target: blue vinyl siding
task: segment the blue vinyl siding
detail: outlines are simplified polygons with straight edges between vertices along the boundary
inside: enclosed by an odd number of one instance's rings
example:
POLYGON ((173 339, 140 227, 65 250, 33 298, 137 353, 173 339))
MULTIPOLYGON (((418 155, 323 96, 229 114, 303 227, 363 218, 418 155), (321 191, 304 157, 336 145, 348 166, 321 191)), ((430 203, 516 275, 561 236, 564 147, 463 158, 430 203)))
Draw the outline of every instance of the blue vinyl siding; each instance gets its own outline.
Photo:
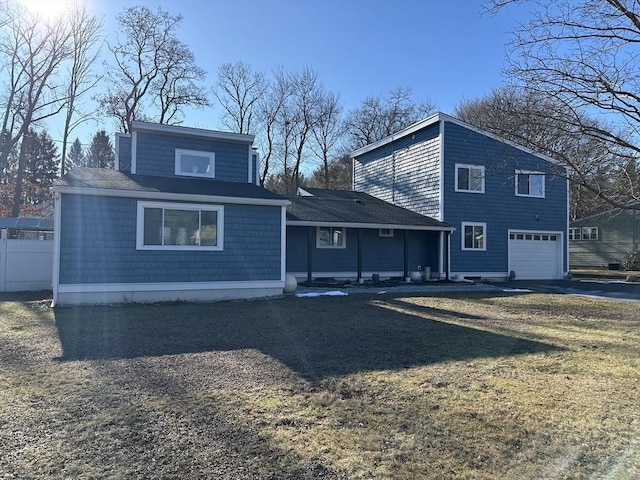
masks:
POLYGON ((215 180, 248 183, 248 168, 250 146, 246 144, 219 141, 206 138, 201 138, 162 134, 153 134, 145 132, 138 132, 136 143, 136 173, 144 175, 175 176, 175 149, 182 149, 209 152, 215 152, 215 180))
MULTIPOLYGON (((403 271, 404 263, 404 251, 403 232, 399 230, 394 231, 394 237, 379 237, 379 229, 361 229, 362 249, 362 270, 371 272, 394 271, 403 271)), ((311 226, 312 232, 311 238, 312 246, 312 269, 314 277, 322 276, 322 272, 343 272, 348 273, 357 272, 358 229, 347 228, 346 237, 346 248, 316 248, 316 228, 311 226)), ((409 238, 408 253, 408 264, 409 270, 417 270, 418 266, 430 266, 432 271, 436 271, 438 266, 439 238, 439 232, 406 231, 409 238)), ((309 227, 288 226, 287 231, 287 272, 307 272, 309 227)))
POLYGON ((280 280, 281 276, 281 208, 268 206, 224 205, 224 251, 136 251, 136 199, 130 198, 85 196, 62 194, 60 241, 60 284, 187 282, 206 282, 280 280))
POLYGON ((450 122, 444 122, 444 221, 453 225, 457 229, 451 236, 451 270, 469 272, 506 272, 508 268, 508 229, 566 232, 567 223, 567 189, 566 180, 560 177, 564 171, 545 160, 505 143, 450 122), (455 192, 455 163, 485 166, 485 194, 474 193, 455 192), (545 198, 515 196, 515 173, 517 169, 545 172, 545 198), (461 251, 462 222, 486 222, 486 251, 461 251))

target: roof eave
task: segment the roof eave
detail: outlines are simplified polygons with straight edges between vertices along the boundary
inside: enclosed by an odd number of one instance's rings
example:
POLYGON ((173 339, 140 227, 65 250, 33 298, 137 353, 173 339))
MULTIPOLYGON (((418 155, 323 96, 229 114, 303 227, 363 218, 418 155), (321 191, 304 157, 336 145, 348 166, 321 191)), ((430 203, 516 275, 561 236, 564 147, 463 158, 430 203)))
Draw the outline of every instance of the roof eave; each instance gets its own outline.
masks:
POLYGON ((386 229, 403 230, 439 231, 447 231, 451 232, 455 231, 455 227, 443 225, 442 226, 410 225, 394 224, 380 223, 364 223, 332 221, 331 222, 321 221, 295 220, 287 220, 286 222, 287 226, 328 227, 362 228, 369 229, 378 229, 382 228, 386 229))

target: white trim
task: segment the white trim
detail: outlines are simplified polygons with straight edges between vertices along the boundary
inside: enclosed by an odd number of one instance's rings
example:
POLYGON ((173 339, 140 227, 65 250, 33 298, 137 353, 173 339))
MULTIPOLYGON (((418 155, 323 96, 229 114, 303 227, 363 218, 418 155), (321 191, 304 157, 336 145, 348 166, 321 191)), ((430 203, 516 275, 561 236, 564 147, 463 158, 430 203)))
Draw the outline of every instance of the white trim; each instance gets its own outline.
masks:
MULTIPOLYGON (((481 194, 485 194, 485 167, 481 165, 476 165, 456 163, 455 166, 455 173, 454 178, 455 182, 454 186, 455 192, 481 194), (480 190, 462 189, 458 187, 458 168, 462 168, 470 170, 472 169, 481 170, 482 179, 481 188, 480 190)), ((469 177, 471 177, 471 173, 469 173, 469 177)), ((471 178, 468 180, 471 181, 471 178)))
POLYGON ((253 169, 253 157, 252 148, 250 144, 248 147, 248 174, 247 183, 253 183, 252 179, 253 169))
POLYGON ((137 172, 137 132, 133 131, 131 134, 131 167, 130 169, 132 174, 136 174, 137 172))
POLYGON ((210 151, 201 151, 176 148, 174 160, 175 162, 175 175, 181 177, 213 178, 215 178, 215 153, 210 151), (181 159, 182 155, 198 156, 199 157, 207 158, 209 162, 209 172, 204 173, 188 172, 181 171, 181 159))
MULTIPOLYGON (((546 188, 546 176, 545 172, 516 169, 515 174, 515 195, 519 197, 538 198, 545 198, 546 188), (541 195, 527 194, 523 194, 519 193, 518 189, 519 185, 518 178, 519 175, 529 175, 527 176, 536 175, 542 177, 542 191, 541 195)), ((529 191, 531 189, 529 183, 529 191)))
POLYGON ((466 251, 487 251, 487 222, 470 222, 462 221, 461 224, 461 250, 466 251), (483 244, 482 248, 469 248, 465 246, 466 235, 465 234, 465 227, 475 227, 479 226, 483 228, 483 244))
POLYGON ((241 288, 266 288, 283 286, 283 282, 278 280, 270 280, 266 281, 238 281, 230 282, 226 281, 212 282, 170 282, 148 283, 121 283, 99 284, 63 284, 59 285, 59 292, 64 293, 105 292, 117 292, 124 291, 139 292, 162 291, 214 290, 241 288))
POLYGON ((297 221, 288 221, 287 226, 326 227, 338 227, 353 228, 376 229, 383 228, 387 229, 402 230, 429 231, 455 231, 455 227, 433 226, 412 226, 397 224, 382 224, 354 223, 334 222, 297 221))
POLYGON ((133 121, 131 128, 132 132, 138 131, 143 132, 161 133, 170 134, 202 137, 219 140, 233 141, 238 142, 252 144, 256 135, 248 134, 242 134, 226 132, 183 126, 158 124, 140 121, 133 121))
MULTIPOLYGON (((566 254, 567 255, 563 254, 562 261, 563 276, 565 277, 569 274, 570 256, 570 249, 569 245, 568 234, 565 238, 565 244, 564 246, 566 254), (565 255, 566 257, 566 264, 565 261, 565 255)), ((570 182, 568 178, 566 180, 566 223, 565 230, 571 225, 570 218, 570 198, 569 200, 570 182)))
POLYGON ((212 203, 239 204, 248 205, 277 206, 287 206, 291 204, 290 200, 282 199, 265 199, 234 197, 228 197, 216 195, 206 195, 180 194, 164 192, 110 189, 85 187, 59 186, 54 186, 54 192, 68 194, 130 198, 141 199, 212 203))
POLYGON ((61 235, 61 209, 62 195, 56 192, 54 195, 54 238, 53 261, 52 284, 53 293, 52 304, 54 306, 56 305, 58 293, 59 283, 60 259, 61 235))
POLYGON ((256 170, 255 175, 255 184, 256 186, 260 186, 260 184, 261 160, 259 152, 257 150, 254 150, 256 157, 256 161, 255 166, 256 170))
POLYGON ((153 202, 137 201, 137 208, 136 235, 136 250, 188 251, 222 251, 224 248, 224 207, 221 205, 212 205, 158 202, 153 202), (166 209, 170 209, 190 211, 214 211, 217 213, 216 218, 216 238, 217 244, 213 246, 187 245, 144 245, 144 208, 166 209))
POLYGON ((203 302, 271 297, 283 295, 284 282, 272 280, 261 281, 212 282, 148 283, 116 284, 68 284, 59 286, 58 302, 60 305, 126 303, 132 302, 143 303, 177 301, 175 300, 203 302))
POLYGON ((444 221, 444 210, 445 206, 444 199, 445 192, 444 157, 444 122, 440 122, 439 125, 439 194, 439 212, 438 221, 444 221))
POLYGON ((339 226, 316 226, 316 243, 315 245, 317 249, 346 249, 347 237, 347 227, 341 225, 339 226), (330 230, 331 245, 319 245, 320 237, 320 228, 329 228, 330 230), (343 240, 341 245, 333 245, 333 233, 335 229, 340 229, 342 236, 343 240))
POLYGON ((8 232, 8 228, 2 228, 0 231, 0 240, 1 244, 0 251, 0 292, 4 292, 6 287, 6 282, 7 270, 6 266, 7 260, 7 248, 8 232))
POLYGON ((445 239, 449 237, 445 232, 440 232, 440 237, 438 249, 438 273, 440 273, 444 272, 444 264, 445 266, 444 259, 444 250, 445 252, 444 243, 445 239))
MULTIPOLYGON (((340 279, 357 279, 358 276, 356 270, 338 271, 313 271, 312 274, 313 278, 324 277, 340 279)), ((370 278, 374 274, 378 274, 382 280, 393 277, 404 277, 404 273, 402 270, 392 271, 386 271, 368 270, 362 272, 361 278, 370 278)), ((301 279, 306 281, 308 275, 308 271, 301 271, 299 272, 288 272, 288 274, 293 276, 299 280, 301 279)))
POLYGON ((285 282, 286 278, 286 208, 284 205, 281 209, 281 262, 281 281, 285 282))
POLYGON ((498 280, 503 280, 509 277, 509 272, 484 272, 462 271, 450 271, 450 279, 454 281, 461 280, 466 277, 480 278, 482 279, 489 280, 493 279, 498 280))

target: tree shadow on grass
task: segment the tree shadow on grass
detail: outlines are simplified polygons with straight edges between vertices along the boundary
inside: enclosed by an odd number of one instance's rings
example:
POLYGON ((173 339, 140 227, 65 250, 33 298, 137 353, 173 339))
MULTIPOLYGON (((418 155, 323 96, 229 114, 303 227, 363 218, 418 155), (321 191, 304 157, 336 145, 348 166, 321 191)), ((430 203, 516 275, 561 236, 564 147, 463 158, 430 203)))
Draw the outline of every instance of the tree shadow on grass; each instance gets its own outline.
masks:
POLYGON ((388 296, 381 300, 367 296, 350 297, 288 298, 282 300, 212 304, 154 305, 136 305, 121 307, 87 307, 59 308, 55 310, 56 323, 63 350, 62 360, 127 358, 246 349, 256 349, 278 360, 307 380, 314 381, 331 376, 367 371, 405 368, 447 361, 526 354, 556 350, 557 346, 454 324, 445 321, 461 315, 454 311, 414 308, 409 305, 394 309, 393 299, 388 296))

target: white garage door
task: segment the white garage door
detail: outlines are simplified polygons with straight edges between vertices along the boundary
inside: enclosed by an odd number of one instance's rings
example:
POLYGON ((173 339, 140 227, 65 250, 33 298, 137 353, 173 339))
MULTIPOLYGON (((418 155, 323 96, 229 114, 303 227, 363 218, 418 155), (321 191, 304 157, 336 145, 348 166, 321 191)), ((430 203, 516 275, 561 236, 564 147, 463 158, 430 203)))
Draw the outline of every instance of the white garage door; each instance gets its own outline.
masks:
POLYGON ((549 233, 518 231, 509 232, 509 270, 515 272, 517 279, 555 279, 562 278, 563 273, 562 264, 563 253, 562 236, 557 233, 549 233))

